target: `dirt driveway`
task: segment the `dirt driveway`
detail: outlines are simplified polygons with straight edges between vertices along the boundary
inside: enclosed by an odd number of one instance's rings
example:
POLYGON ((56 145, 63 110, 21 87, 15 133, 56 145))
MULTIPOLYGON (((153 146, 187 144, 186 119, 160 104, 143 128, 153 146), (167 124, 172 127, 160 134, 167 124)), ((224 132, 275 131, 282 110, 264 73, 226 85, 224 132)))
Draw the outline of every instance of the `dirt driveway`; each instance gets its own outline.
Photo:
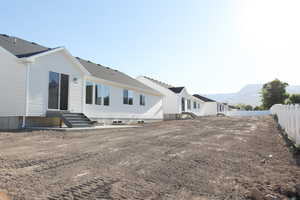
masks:
POLYGON ((206 117, 198 120, 172 121, 148 124, 140 128, 106 129, 94 131, 78 132, 59 132, 41 131, 22 133, 0 133, 0 191, 4 192, 14 199, 47 199, 51 200, 62 199, 134 199, 147 200, 154 199, 170 200, 241 199, 249 199, 260 196, 270 199, 277 197, 282 199, 296 195, 296 185, 300 183, 300 168, 299 155, 292 154, 276 128, 275 123, 271 117, 246 117, 240 118, 218 117, 206 117))

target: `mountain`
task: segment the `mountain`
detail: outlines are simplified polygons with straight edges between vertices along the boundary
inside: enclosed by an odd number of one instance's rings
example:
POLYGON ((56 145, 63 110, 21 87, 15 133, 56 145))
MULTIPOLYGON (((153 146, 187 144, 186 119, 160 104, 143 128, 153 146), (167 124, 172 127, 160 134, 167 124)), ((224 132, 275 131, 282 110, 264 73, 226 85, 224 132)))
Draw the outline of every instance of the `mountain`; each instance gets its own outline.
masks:
MULTIPOLYGON (((239 104, 239 103, 248 104, 254 106, 261 105, 261 98, 259 93, 263 85, 264 84, 249 84, 245 86, 241 89, 241 90, 235 93, 207 94, 202 95, 220 102, 224 102, 228 103, 232 105, 239 104)), ((300 85, 292 85, 287 87, 287 92, 291 94, 298 93, 300 93, 300 85)))

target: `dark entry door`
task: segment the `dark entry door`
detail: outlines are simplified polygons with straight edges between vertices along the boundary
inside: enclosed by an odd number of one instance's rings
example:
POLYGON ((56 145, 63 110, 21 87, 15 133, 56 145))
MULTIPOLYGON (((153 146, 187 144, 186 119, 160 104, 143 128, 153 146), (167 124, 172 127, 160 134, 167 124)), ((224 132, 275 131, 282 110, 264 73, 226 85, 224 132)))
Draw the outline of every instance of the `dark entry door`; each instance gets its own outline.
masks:
POLYGON ((68 110, 68 105, 69 89, 69 75, 61 74, 60 81, 60 110, 68 110))

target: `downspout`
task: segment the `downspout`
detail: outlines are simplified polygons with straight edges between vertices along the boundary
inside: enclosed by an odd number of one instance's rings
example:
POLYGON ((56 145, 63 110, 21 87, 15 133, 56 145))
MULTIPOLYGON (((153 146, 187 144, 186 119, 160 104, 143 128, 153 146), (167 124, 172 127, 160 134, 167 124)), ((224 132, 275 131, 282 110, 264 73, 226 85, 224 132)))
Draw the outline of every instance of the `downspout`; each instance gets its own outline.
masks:
POLYGON ((29 85, 30 81, 29 83, 30 77, 30 63, 26 63, 26 83, 25 88, 26 86, 25 93, 25 111, 22 121, 22 128, 26 128, 26 116, 28 116, 28 112, 29 110, 28 106, 29 102, 29 85))
POLYGON ((83 115, 85 112, 85 98, 86 94, 85 93, 86 91, 85 76, 83 76, 82 81, 82 111, 83 115))

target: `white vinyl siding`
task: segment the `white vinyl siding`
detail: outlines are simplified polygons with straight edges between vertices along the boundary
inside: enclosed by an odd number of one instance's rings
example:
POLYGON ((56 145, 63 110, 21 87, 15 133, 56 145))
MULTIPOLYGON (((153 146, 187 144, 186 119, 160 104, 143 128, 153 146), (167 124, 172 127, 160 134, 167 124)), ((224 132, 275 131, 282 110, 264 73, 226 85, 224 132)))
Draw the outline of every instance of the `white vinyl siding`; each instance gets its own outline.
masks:
MULTIPOLYGON (((101 119, 101 118, 134 119, 163 119, 162 102, 162 96, 157 96, 147 95, 147 101, 145 106, 140 106, 139 102, 135 103, 132 105, 128 105, 123 103, 124 92, 124 88, 113 86, 107 85, 109 90, 109 98, 110 96, 109 106, 89 105, 85 105, 85 113, 88 117, 101 119)), ((133 99, 139 99, 140 93, 132 90, 133 99)), ((98 83, 103 86, 106 83, 98 83)))
POLYGON ((26 65, 17 62, 17 58, 13 56, 6 51, 0 47, 0 58, 1 62, 0 73, 0 90, 2 94, 0 100, 0 116, 21 116, 25 115, 25 97, 26 87, 25 89, 26 83, 26 65))
POLYGON ((68 109, 72 112, 82 112, 82 97, 83 93, 82 84, 82 74, 76 65, 72 63, 68 57, 61 51, 37 58, 35 63, 31 64, 30 71, 30 85, 29 92, 30 90, 29 99, 29 112, 31 116, 44 116, 48 108, 48 91, 49 71, 53 71, 59 73, 69 75, 69 102, 68 109))

